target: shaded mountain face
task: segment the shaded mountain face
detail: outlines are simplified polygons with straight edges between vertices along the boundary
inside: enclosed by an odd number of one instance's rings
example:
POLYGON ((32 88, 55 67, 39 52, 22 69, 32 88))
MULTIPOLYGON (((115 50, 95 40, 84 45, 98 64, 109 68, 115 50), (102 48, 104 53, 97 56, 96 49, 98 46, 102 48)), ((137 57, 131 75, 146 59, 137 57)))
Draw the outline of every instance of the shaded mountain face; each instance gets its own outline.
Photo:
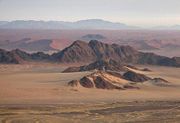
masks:
POLYGON ((30 61, 31 59, 31 55, 18 49, 10 51, 0 50, 0 62, 3 63, 8 63, 6 64, 12 63, 17 64, 22 63, 26 61, 30 61))
POLYGON ((10 51, 7 51, 0 49, 0 63, 11 64, 18 64, 26 62, 39 61, 48 61, 48 60, 50 56, 47 54, 45 54, 41 52, 30 54, 25 52, 18 49, 10 51))
MULTIPOLYGON (((35 61, 39 60, 55 62, 64 63, 89 63, 101 60, 109 60, 109 59, 113 60, 122 64, 129 64, 127 63, 136 64, 147 64, 156 65, 173 66, 178 67, 180 66, 179 59, 178 57, 174 58, 170 58, 162 56, 157 55, 152 53, 145 53, 139 52, 131 47, 129 46, 122 46, 115 44, 108 44, 100 42, 96 40, 93 40, 88 43, 81 41, 76 41, 71 45, 63 50, 59 52, 49 55, 43 53, 39 53, 29 54, 25 52, 18 50, 12 51, 8 53, 12 54, 13 52, 13 59, 15 55, 17 59, 18 58, 21 58, 26 61, 35 61)), ((8 52, 4 51, 2 51, 3 56, 8 52)), ((4 57, 1 57, 1 61, 4 61, 4 57)))
POLYGON ((153 79, 145 75, 137 73, 131 71, 125 72, 123 76, 118 73, 119 75, 113 73, 113 74, 106 71, 97 71, 89 75, 85 76, 78 80, 73 80, 68 83, 68 86, 73 87, 82 87, 87 88, 106 89, 110 90, 115 89, 121 90, 132 89, 142 89, 136 84, 140 83, 149 84, 156 86, 171 86, 171 83, 164 79, 160 78, 153 78, 153 79))
POLYGON ((139 55, 139 58, 137 63, 142 64, 158 65, 167 66, 171 66, 180 67, 180 64, 177 59, 179 59, 179 57, 174 58, 176 57, 171 58, 163 56, 160 56, 153 53, 142 53, 142 51, 139 55))
POLYGON ((78 67, 70 67, 66 69, 63 71, 64 73, 73 72, 80 72, 85 71, 98 70, 102 70, 107 71, 105 70, 114 71, 126 71, 125 67, 119 63, 115 61, 110 59, 111 60, 99 60, 94 62, 87 65, 82 66, 78 67))
POLYGON ((121 81, 123 80, 119 77, 113 75, 106 72, 100 71, 96 71, 98 72, 95 72, 89 75, 85 76, 79 80, 73 80, 68 83, 69 86, 76 87, 80 86, 85 88, 89 88, 106 89, 110 90, 115 89, 121 90, 130 89, 139 89, 139 88, 129 82, 125 80, 124 81, 124 82, 121 81))
POLYGON ((70 63, 77 62, 90 62, 95 60, 97 58, 95 57, 96 55, 91 48, 92 47, 89 47, 87 43, 82 41, 75 41, 74 43, 60 52, 56 53, 53 54, 51 58, 52 58, 53 61, 60 62, 70 63))
POLYGON ((14 55, 10 52, 8 52, 4 50, 0 49, 0 63, 11 64, 12 63, 17 64, 18 62, 19 64, 18 59, 16 59, 14 55))
POLYGON ((167 66, 174 66, 179 67, 180 65, 177 59, 179 58, 170 58, 162 56, 157 55, 152 53, 147 53, 139 52, 131 47, 129 46, 122 46, 115 44, 108 44, 100 42, 96 40, 93 40, 88 43, 81 41, 76 41, 70 46, 66 48, 60 52, 56 53, 51 56, 52 59, 57 62, 73 63, 77 62, 75 63, 81 62, 88 63, 100 60, 106 60, 111 59, 115 61, 120 63, 124 63, 143 64, 160 65, 167 66))
POLYGON ((173 57, 172 60, 178 64, 180 64, 180 57, 173 57))
POLYGON ((128 72, 123 72, 123 74, 119 71, 106 71, 98 70, 89 75, 87 75, 78 80, 73 80, 68 83, 68 86, 73 87, 80 87, 87 88, 106 89, 110 90, 115 89, 121 90, 132 89, 140 89, 142 88, 138 87, 138 83, 146 84, 150 85, 149 84, 156 86, 171 86, 171 83, 164 79, 160 78, 151 78, 143 74, 138 73, 131 70, 126 71, 128 72))
POLYGON ((80 41, 76 41, 70 46, 61 51, 61 52, 53 54, 52 57, 55 60, 57 60, 61 62, 70 62, 68 63, 75 62, 90 62, 99 60, 104 59, 111 59, 117 61, 126 62, 137 61, 138 52, 131 47, 129 46, 121 46, 114 44, 110 45, 110 44, 103 43, 96 40, 93 40, 88 43, 87 43, 80 41))
POLYGON ((132 71, 127 71, 129 72, 124 73, 123 78, 130 81, 137 82, 144 82, 147 81, 152 79, 142 74, 139 74, 132 71))

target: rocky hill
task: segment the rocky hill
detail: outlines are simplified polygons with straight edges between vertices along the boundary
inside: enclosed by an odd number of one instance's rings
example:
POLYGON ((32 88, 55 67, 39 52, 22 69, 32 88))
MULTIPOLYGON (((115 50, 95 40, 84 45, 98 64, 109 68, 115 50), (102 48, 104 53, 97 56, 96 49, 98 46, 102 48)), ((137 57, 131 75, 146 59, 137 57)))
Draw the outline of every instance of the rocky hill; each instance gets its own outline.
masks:
POLYGON ((2 49, 0 49, 0 63, 4 63, 8 64, 13 63, 19 63, 17 59, 14 57, 16 56, 12 56, 14 55, 10 52, 8 52, 2 49))
POLYGON ((57 62, 63 62, 67 63, 80 62, 90 62, 96 60, 95 55, 96 55, 91 48, 92 47, 89 47, 87 43, 83 41, 76 41, 68 47, 61 51, 62 52, 55 53, 53 54, 51 58, 53 58, 51 59, 57 62))
POLYGON ((85 76, 79 80, 73 80, 68 83, 69 86, 76 87, 80 86, 85 88, 89 88, 106 89, 111 89, 109 90, 116 89, 120 90, 131 89, 137 89, 139 88, 129 82, 120 78, 120 77, 115 76, 106 72, 100 71, 98 71, 89 75, 85 76))
POLYGON ((68 63, 77 62, 90 62, 99 60, 104 59, 111 59, 122 62, 130 62, 137 61, 138 51, 134 50, 132 47, 128 46, 120 46, 116 44, 108 44, 100 42, 96 40, 93 40, 88 43, 81 41, 76 41, 71 45, 60 52, 53 54, 52 57, 55 60, 62 62, 70 62, 68 63))
POLYGON ((78 80, 73 80, 68 83, 68 86, 73 87, 81 87, 88 88, 105 89, 111 90, 114 89, 122 90, 131 89, 140 89, 139 83, 144 84, 148 84, 156 86, 171 86, 171 83, 164 79, 160 78, 153 78, 153 79, 145 75, 137 73, 132 71, 127 71, 129 72, 124 73, 124 75, 122 75, 118 72, 114 73, 113 72, 101 71, 97 71, 89 75, 85 76, 78 80))
POLYGON ((25 52, 18 49, 10 51, 8 51, 0 49, 0 63, 9 64, 18 64, 26 62, 39 61, 48 61, 48 60, 50 56, 46 54, 42 53, 44 52, 39 52, 31 54, 25 52))
POLYGON ((87 65, 82 66, 78 67, 70 67, 66 69, 63 71, 64 73, 69 72, 77 72, 88 71, 97 70, 101 70, 108 71, 106 70, 113 71, 125 71, 126 69, 122 64, 111 59, 107 60, 99 60, 94 62, 87 65))
POLYGON ((129 46, 122 46, 115 44, 108 44, 100 42, 96 40, 93 40, 88 43, 81 41, 76 41, 71 45, 60 52, 56 53, 51 56, 52 59, 57 62, 73 63, 77 62, 76 63, 80 62, 89 63, 100 60, 105 59, 111 59, 118 62, 122 63, 145 64, 157 65, 170 66, 174 66, 178 67, 180 66, 178 58, 170 58, 163 56, 157 55, 153 53, 146 53, 140 52, 129 46))
POLYGON ((127 71, 129 72, 124 73, 123 78, 130 81, 137 82, 144 82, 147 81, 152 79, 142 74, 139 74, 132 71, 127 71))

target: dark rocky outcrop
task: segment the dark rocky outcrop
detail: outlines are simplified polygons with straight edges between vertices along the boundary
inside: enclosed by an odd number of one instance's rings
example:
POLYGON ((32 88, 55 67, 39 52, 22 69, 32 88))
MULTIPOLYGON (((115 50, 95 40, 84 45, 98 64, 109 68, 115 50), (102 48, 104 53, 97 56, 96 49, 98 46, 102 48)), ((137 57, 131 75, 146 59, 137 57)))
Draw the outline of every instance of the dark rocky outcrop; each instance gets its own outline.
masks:
POLYGON ((114 71, 106 71, 107 73, 114 76, 119 78, 123 78, 123 77, 120 72, 114 71))
POLYGON ((16 56, 12 56, 14 55, 10 52, 0 49, 0 63, 13 64, 17 64, 20 62, 14 57, 16 56))
POLYGON ((94 62, 87 65, 82 66, 78 67, 71 67, 64 70, 63 72, 77 72, 86 71, 97 70, 101 70, 108 71, 106 70, 111 71, 125 71, 126 69, 124 66, 119 63, 111 59, 109 60, 99 60, 94 62))
POLYGON ((154 78, 152 79, 148 82, 156 86, 166 87, 167 86, 172 86, 172 84, 168 81, 162 78, 154 78))
POLYGON ((170 83, 166 80, 161 78, 154 78, 150 81, 157 82, 158 83, 159 82, 170 83))
POLYGON ((110 90, 115 89, 121 90, 132 89, 140 89, 137 84, 137 83, 150 84, 157 86, 163 86, 161 87, 171 86, 171 83, 164 79, 160 78, 155 78, 151 79, 151 78, 146 76, 142 74, 140 74, 130 71, 126 72, 122 77, 120 73, 110 72, 98 71, 86 76, 85 76, 79 80, 73 80, 68 83, 68 86, 73 87, 82 87, 92 89, 90 88, 102 89, 106 89, 110 90))
POLYGON ((73 44, 61 51, 57 53, 54 53, 51 57, 52 60, 58 62, 70 63, 79 62, 90 62, 95 60, 96 59, 95 56, 94 52, 92 50, 88 45, 86 42, 80 41, 75 41, 73 44))
POLYGON ((79 72, 83 71, 81 68, 82 66, 79 67, 70 67, 66 69, 63 71, 61 72, 64 73, 77 72, 79 72))
POLYGON ((39 52, 31 54, 31 59, 37 61, 50 61, 49 57, 50 59, 50 55, 46 54, 42 52, 39 52))
POLYGON ((122 46, 115 44, 108 44, 100 42, 96 40, 93 40, 88 43, 81 41, 76 41, 71 45, 63 50, 54 54, 50 56, 46 54, 42 53, 37 53, 31 54, 18 50, 11 51, 9 52, 1 50, 1 55, 0 59, 1 63, 12 63, 19 63, 18 60, 25 61, 48 61, 62 63, 89 63, 102 60, 106 60, 111 59, 117 62, 117 63, 126 64, 147 64, 156 65, 171 66, 180 67, 180 61, 178 57, 170 58, 162 56, 157 55, 152 53, 143 53, 136 50, 129 46, 122 46))
POLYGON ((18 64, 26 62, 39 61, 48 61, 49 57, 49 55, 47 54, 43 54, 45 53, 41 52, 30 54, 25 52, 18 49, 10 51, 7 51, 0 49, 0 63, 11 64, 18 64))
POLYGON ((89 78, 91 77, 86 76, 81 79, 80 80, 80 84, 84 87, 89 88, 93 88, 94 86, 93 81, 89 78))
POLYGON ((88 43, 90 44, 88 44, 96 55, 96 58, 99 59, 111 59, 115 60, 119 62, 125 62, 136 61, 138 53, 136 50, 129 46, 120 46, 116 44, 112 44, 112 45, 104 43, 94 40, 93 40, 88 43))
POLYGON ((135 82, 144 82, 152 79, 142 74, 136 73, 132 71, 129 71, 125 73, 124 72, 123 77, 124 79, 135 82))
POLYGON ((147 68, 145 68, 140 70, 144 71, 151 72, 153 71, 147 68))
POLYGON ((68 85, 69 86, 73 87, 77 87, 79 82, 77 80, 73 80, 69 82, 68 85))
POLYGON ((164 56, 160 56, 153 53, 142 53, 142 51, 139 55, 138 63, 141 64, 145 64, 156 65, 167 66, 171 66, 180 67, 180 63, 178 62, 177 61, 175 58, 169 58, 164 56))
POLYGON ((76 62, 93 62, 98 60, 107 59, 114 59, 114 60, 123 62, 138 61, 136 60, 135 60, 138 53, 138 52, 131 47, 127 46, 121 46, 114 44, 110 45, 110 44, 103 43, 95 40, 93 40, 88 43, 86 43, 82 41, 76 41, 70 46, 66 48, 60 52, 56 53, 52 55, 52 59, 56 60, 56 61, 69 63, 76 62))
POLYGON ((180 57, 174 57, 172 58, 174 62, 175 60, 176 64, 180 64, 180 57))
POLYGON ((97 72, 93 73, 84 77, 79 80, 74 80, 69 82, 68 85, 72 87, 77 87, 79 85, 86 88, 90 88, 105 89, 111 90, 112 89, 124 90, 127 89, 137 89, 139 88, 135 86, 130 83, 126 82, 128 83, 121 82, 123 83, 120 82, 123 80, 120 80, 116 79, 121 77, 115 76, 106 72, 100 71, 97 72), (109 77, 110 75, 110 79, 109 77))
POLYGON ((78 62, 84 62, 88 63, 93 62, 100 60, 103 60, 112 59, 118 62, 123 63, 130 64, 128 63, 135 64, 146 64, 155 65, 170 66, 174 66, 179 67, 180 65, 178 58, 169 58, 164 56, 160 56, 152 53, 146 53, 140 52, 129 46, 122 46, 115 44, 108 44, 100 42, 96 40, 92 40, 88 43, 81 41, 76 41, 70 46, 66 48, 60 52, 53 54, 51 57, 54 61, 59 62, 71 63, 78 62))
POLYGON ((96 88, 105 89, 124 89, 121 87, 117 86, 106 80, 101 76, 97 76, 94 80, 94 83, 96 88))

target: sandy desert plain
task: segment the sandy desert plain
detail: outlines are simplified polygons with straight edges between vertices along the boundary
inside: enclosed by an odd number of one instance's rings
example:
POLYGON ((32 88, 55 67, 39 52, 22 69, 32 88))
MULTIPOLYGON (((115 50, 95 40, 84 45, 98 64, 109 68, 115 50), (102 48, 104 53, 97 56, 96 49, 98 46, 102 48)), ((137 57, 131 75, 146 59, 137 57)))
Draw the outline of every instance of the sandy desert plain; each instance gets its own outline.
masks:
MULTIPOLYGON (((90 74, 92 72, 61 73, 61 71, 68 67, 67 65, 55 64, 26 64, 22 65, 0 65, 0 123, 73 123, 137 123, 179 123, 180 121, 180 68, 171 67, 149 66, 138 65, 139 69, 146 67, 153 71, 142 73, 150 77, 161 77, 169 81, 172 85, 168 86, 154 85, 150 83, 141 83, 137 85, 141 89, 117 90, 87 89, 82 87, 70 87, 66 84, 72 80, 81 78, 82 76, 90 74)), ((137 72, 141 73, 143 71, 133 70, 137 72)))

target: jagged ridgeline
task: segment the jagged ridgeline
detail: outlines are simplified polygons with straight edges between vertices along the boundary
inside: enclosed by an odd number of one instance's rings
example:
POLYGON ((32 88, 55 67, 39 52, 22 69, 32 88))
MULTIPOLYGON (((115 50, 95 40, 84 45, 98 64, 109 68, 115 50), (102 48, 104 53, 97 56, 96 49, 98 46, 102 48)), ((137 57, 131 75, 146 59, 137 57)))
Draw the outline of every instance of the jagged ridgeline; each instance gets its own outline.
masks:
POLYGON ((180 65, 180 59, 179 57, 175 57, 171 58, 154 54, 155 53, 146 53, 140 52, 129 46, 122 46, 115 44, 108 44, 100 42, 96 40, 93 40, 89 42, 89 43, 81 41, 76 41, 72 43, 69 47, 67 47, 61 51, 53 54, 51 55, 46 54, 42 52, 35 53, 31 54, 25 52, 17 49, 12 51, 8 51, 1 49, 0 52, 0 63, 15 63, 15 64, 32 61, 33 62, 42 62, 40 61, 46 62, 67 63, 80 63, 78 62, 85 63, 89 63, 94 62, 100 60, 107 60, 112 59, 112 60, 120 63, 121 64, 125 64, 129 63, 134 64, 148 64, 153 65, 172 66, 179 67, 180 65))

